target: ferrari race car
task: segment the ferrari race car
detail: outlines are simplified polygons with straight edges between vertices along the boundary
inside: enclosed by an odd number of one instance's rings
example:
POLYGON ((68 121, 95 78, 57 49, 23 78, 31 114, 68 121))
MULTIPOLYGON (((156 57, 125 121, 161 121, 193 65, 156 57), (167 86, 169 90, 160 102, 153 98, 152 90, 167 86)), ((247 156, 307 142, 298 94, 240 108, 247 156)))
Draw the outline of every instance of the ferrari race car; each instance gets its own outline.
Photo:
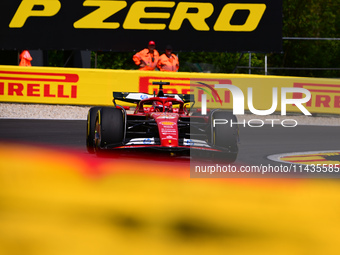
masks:
POLYGON ((113 92, 113 107, 93 107, 89 110, 87 120, 87 137, 86 135, 87 148, 90 153, 98 152, 109 149, 113 150, 156 151, 162 151, 176 156, 207 157, 213 159, 220 159, 232 162, 236 160, 238 149, 238 126, 222 124, 215 125, 214 119, 232 120, 235 124, 238 121, 232 113, 224 110, 216 109, 209 111, 207 115, 201 115, 198 108, 196 112, 192 113, 193 107, 195 103, 194 99, 194 95, 178 94, 164 94, 163 89, 163 85, 169 85, 169 82, 154 82, 153 84, 159 85, 158 95, 152 95, 144 93, 131 93, 113 92), (116 102, 117 100, 136 104, 135 111, 131 114, 127 113, 127 107, 120 106, 116 102))

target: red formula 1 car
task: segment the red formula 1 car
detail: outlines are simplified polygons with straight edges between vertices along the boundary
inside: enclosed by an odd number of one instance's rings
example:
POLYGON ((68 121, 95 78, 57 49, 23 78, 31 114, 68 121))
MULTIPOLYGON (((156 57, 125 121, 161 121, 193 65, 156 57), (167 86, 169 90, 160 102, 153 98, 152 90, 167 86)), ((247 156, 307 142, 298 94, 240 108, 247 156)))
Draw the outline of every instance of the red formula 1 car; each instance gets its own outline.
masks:
POLYGON ((197 157, 205 156, 212 159, 216 158, 228 160, 230 162, 235 161, 238 153, 238 127, 226 125, 213 125, 215 119, 222 119, 231 120, 235 123, 238 121, 232 113, 224 110, 214 109, 204 116, 197 112, 190 114, 194 105, 194 96, 181 94, 164 94, 163 89, 163 85, 169 85, 169 83, 163 82, 153 82, 159 86, 159 90, 157 95, 151 95, 143 93, 131 93, 113 92, 113 98, 114 107, 93 107, 88 111, 87 126, 87 148, 90 153, 98 152, 106 149, 119 150, 161 151, 175 155, 183 155, 197 157), (128 114, 125 107, 116 104, 116 100, 137 104, 133 114, 128 114))

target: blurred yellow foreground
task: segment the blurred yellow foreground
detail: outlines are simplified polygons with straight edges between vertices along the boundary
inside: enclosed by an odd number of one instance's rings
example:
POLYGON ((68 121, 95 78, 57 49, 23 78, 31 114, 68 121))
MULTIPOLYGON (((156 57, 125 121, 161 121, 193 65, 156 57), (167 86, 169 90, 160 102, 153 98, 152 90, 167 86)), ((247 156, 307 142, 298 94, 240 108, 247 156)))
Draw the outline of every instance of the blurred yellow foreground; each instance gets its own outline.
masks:
POLYGON ((81 151, 74 151, 37 146, 0 143, 0 254, 9 255, 55 255, 174 254, 339 254, 338 236, 340 225, 340 185, 337 180, 247 179, 190 179, 189 164, 184 162, 153 162, 141 159, 134 160, 106 158, 99 158, 81 151))

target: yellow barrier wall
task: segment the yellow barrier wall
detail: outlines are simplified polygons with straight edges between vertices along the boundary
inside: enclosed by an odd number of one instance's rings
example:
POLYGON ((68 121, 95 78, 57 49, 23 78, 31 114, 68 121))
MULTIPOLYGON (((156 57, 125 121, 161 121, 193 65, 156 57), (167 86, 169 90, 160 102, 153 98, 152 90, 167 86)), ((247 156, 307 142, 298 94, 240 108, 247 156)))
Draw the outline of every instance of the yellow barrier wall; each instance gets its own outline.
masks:
MULTIPOLYGON (((252 86, 254 106, 257 109, 270 109, 272 102, 272 87, 278 87, 278 112, 280 108, 281 87, 298 87, 308 89, 312 95, 311 100, 306 104, 306 108, 313 113, 323 113, 340 114, 340 79, 328 79, 270 76, 238 74, 223 74, 189 73, 180 72, 176 73, 126 70, 109 70, 41 67, 0 66, 0 102, 36 103, 79 105, 112 105, 112 91, 133 92, 144 92, 153 93, 157 86, 152 85, 152 81, 169 81, 172 85, 166 87, 166 93, 189 93, 192 88, 200 82, 210 85, 219 84, 231 84, 237 86, 243 91, 245 98, 245 109, 248 109, 247 102, 247 88, 252 86)), ((232 97, 228 91, 216 89, 222 101, 222 108, 232 109, 232 97)), ((221 103, 208 98, 208 108, 221 107, 221 103)), ((287 111, 300 112, 297 107, 288 105, 287 111)), ((197 91, 193 91, 198 104, 201 98, 197 91)), ((288 96, 292 98, 293 94, 288 96)))

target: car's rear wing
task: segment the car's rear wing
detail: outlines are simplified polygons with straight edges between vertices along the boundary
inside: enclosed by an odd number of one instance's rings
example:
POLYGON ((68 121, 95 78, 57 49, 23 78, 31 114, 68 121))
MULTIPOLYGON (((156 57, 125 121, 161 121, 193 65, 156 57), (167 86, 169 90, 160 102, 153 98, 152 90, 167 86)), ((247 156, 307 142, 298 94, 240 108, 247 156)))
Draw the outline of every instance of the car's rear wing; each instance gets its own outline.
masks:
MULTIPOLYGON (((178 95, 181 99, 184 103, 196 102, 195 101, 195 99, 194 95, 190 94, 175 94, 178 95)), ((170 94, 165 94, 168 95, 172 95, 170 94)))
POLYGON ((137 103, 141 101, 142 100, 147 99, 153 96, 150 95, 145 93, 140 93, 122 92, 113 92, 113 100, 118 100, 131 103, 137 103))
MULTIPOLYGON (((118 100, 131 103, 138 103, 142 100, 152 98, 157 96, 154 95, 146 94, 146 93, 126 92, 113 92, 113 101, 118 100)), ((186 94, 164 94, 164 97, 175 98, 175 99, 183 101, 185 103, 195 102, 194 99, 194 95, 186 94)))

